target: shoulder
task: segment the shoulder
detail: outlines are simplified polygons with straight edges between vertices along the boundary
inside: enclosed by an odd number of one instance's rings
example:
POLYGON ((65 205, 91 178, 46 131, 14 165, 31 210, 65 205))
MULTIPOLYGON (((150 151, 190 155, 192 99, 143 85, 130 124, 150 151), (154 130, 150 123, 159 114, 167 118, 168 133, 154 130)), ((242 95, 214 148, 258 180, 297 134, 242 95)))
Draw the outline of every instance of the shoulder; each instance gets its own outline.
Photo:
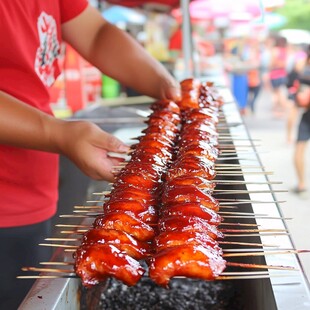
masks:
POLYGON ((86 0, 76 0, 74 1, 74 5, 72 4, 72 0, 59 0, 60 9, 61 15, 61 22, 64 23, 74 18, 80 14, 86 9, 88 5, 88 1, 86 0))

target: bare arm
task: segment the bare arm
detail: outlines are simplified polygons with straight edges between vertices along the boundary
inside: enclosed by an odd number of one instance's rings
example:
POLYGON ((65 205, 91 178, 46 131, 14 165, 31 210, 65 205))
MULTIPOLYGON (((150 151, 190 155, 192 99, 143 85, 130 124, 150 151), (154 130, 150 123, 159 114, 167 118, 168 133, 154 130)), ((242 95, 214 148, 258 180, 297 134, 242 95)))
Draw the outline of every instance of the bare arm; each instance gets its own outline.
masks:
POLYGON ((115 152, 123 152, 128 149, 123 143, 111 135, 101 130, 94 124, 87 122, 69 122, 56 119, 0 91, 0 144, 5 144, 13 146, 63 154, 69 158, 87 175, 95 179, 100 179, 113 180, 113 176, 111 172, 112 168, 119 163, 119 160, 108 156, 108 151, 115 152))
POLYGON ((180 94, 179 89, 179 85, 163 66, 149 55, 141 45, 139 44, 125 32, 110 24, 103 19, 98 11, 90 6, 87 9, 74 19, 66 23, 62 27, 62 31, 64 40, 74 47, 81 55, 104 73, 141 93, 155 98, 164 99, 179 99, 180 94))

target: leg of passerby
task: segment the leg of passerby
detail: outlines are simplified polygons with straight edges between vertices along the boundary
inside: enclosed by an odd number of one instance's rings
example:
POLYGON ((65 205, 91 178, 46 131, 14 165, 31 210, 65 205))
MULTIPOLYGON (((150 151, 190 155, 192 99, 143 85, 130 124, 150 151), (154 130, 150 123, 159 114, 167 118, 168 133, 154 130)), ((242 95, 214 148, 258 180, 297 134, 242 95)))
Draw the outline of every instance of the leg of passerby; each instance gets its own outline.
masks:
POLYGON ((273 113, 275 117, 283 117, 286 109, 287 102, 283 87, 284 88, 286 81, 286 80, 287 79, 280 77, 282 78, 279 78, 271 79, 272 91, 273 112, 273 113))
POLYGON ((254 98, 253 87, 249 87, 248 92, 247 105, 249 109, 250 109, 252 113, 254 112, 253 99, 254 98))
POLYGON ((303 114, 299 123, 297 141, 295 149, 294 160, 298 183, 294 191, 296 194, 300 194, 306 192, 306 181, 305 164, 306 166, 305 159, 305 155, 307 143, 310 138, 310 109, 307 109, 303 114))
POLYGON ((305 168, 305 153, 307 142, 303 141, 299 141, 296 145, 295 153, 294 158, 295 166, 297 177, 298 182, 297 187, 293 190, 298 194, 306 191, 305 168))
POLYGON ((249 87, 248 92, 248 100, 247 104, 252 113, 254 114, 255 110, 255 103, 259 93, 260 87, 261 86, 257 86, 253 87, 249 87))
POLYGON ((288 106, 287 121, 287 141, 289 144, 293 142, 293 130, 295 126, 297 118, 298 112, 298 108, 294 100, 289 100, 288 106))
POLYGON ((276 88, 275 88, 273 92, 274 107, 274 116, 277 117, 283 117, 284 114, 286 109, 286 98, 283 92, 283 90, 281 86, 276 88))
POLYGON ((254 114, 255 111, 255 103, 257 99, 258 95, 260 91, 260 85, 259 85, 255 87, 253 87, 253 96, 251 105, 251 109, 254 114))
POLYGON ((244 115, 246 111, 247 100, 248 96, 248 87, 247 76, 244 74, 234 74, 232 81, 232 86, 233 94, 236 99, 239 109, 241 114, 244 115))

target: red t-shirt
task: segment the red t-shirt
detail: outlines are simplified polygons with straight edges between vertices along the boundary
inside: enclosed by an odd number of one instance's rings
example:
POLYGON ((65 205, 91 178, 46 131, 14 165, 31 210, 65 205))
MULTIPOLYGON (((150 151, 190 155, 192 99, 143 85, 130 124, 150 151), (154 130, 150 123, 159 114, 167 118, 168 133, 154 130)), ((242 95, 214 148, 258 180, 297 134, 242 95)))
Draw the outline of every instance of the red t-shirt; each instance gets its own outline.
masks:
MULTIPOLYGON (((61 40, 61 24, 72 19, 81 13, 87 6, 87 0, 8 0, 10 1, 0 1, 0 89, 5 92, 47 113, 52 114, 49 104, 49 94, 48 89, 54 82, 60 72, 58 61, 61 40)), ((58 195, 58 155, 48 153, 0 145, 0 227, 9 227, 33 224, 46 220, 55 214, 58 195)))

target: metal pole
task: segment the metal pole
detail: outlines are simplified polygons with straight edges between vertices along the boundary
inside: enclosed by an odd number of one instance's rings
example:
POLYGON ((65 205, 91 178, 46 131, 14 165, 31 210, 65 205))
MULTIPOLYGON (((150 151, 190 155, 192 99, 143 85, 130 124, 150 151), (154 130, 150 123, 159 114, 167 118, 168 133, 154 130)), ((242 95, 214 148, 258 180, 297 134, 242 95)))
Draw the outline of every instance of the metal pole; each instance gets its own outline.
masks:
POLYGON ((182 46, 184 62, 184 78, 187 78, 193 76, 193 54, 192 45, 191 26, 189 10, 189 0, 181 0, 182 20, 183 20, 182 25, 182 46))

